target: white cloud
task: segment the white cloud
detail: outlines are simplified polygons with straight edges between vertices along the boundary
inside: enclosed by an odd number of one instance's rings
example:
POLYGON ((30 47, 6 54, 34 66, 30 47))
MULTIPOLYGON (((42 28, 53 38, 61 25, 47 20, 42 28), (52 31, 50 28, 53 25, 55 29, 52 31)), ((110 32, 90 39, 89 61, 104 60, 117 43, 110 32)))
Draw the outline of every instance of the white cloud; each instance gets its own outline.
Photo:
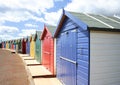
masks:
POLYGON ((119 6, 120 0, 106 0, 108 1, 104 0, 72 0, 72 2, 68 4, 65 8, 65 9, 69 11, 82 12, 91 13, 95 13, 99 14, 100 13, 110 15, 116 14, 120 14, 120 10, 119 12, 120 8, 120 4, 119 6))
POLYGON ((0 40, 4 41, 7 40, 14 39, 14 37, 8 34, 3 34, 5 35, 0 35, 0 40))
POLYGON ((0 14, 1 18, 0 19, 0 23, 4 23, 5 21, 18 22, 27 20, 31 19, 36 20, 36 18, 38 22, 38 20, 41 21, 43 20, 37 18, 34 14, 37 13, 35 14, 41 15, 42 12, 43 14, 46 10, 47 9, 52 8, 54 5, 54 1, 52 0, 32 0, 34 1, 26 0, 9 0, 11 1, 7 0, 0 0, 0 14))
POLYGON ((37 29, 24 29, 20 30, 23 31, 17 35, 20 37, 24 37, 32 35, 30 34, 35 34, 36 30, 37 29))
POLYGON ((39 26, 35 24, 31 24, 29 23, 24 25, 26 26, 24 27, 37 27, 39 26))
POLYGON ((32 19, 36 21, 45 22, 45 20, 43 18, 34 16, 31 16, 32 19))
POLYGON ((16 38, 12 36, 15 35, 13 34, 19 32, 19 29, 15 27, 4 26, 0 26, 0 40, 8 40, 16 38))
POLYGON ((0 26, 0 34, 12 33, 20 31, 19 30, 19 29, 15 27, 5 26, 0 26))
POLYGON ((44 22, 46 23, 49 24, 56 26, 59 20, 60 16, 62 12, 62 10, 58 10, 57 12, 53 12, 47 13, 46 11, 45 16, 44 22))
POLYGON ((11 12, 13 11, 9 11, 5 13, 0 13, 1 19, 0 17, 0 21, 6 21, 17 22, 24 21, 30 19, 31 19, 32 15, 28 12, 26 11, 22 13, 21 11, 15 11, 11 12))
POLYGON ((11 1, 7 0, 0 0, 0 6, 3 6, 8 7, 12 9, 25 9, 30 10, 30 11, 39 13, 41 11, 45 11, 45 9, 48 9, 54 6, 54 4, 53 0, 31 0, 33 1, 27 0, 9 0, 11 1))
POLYGON ((53 0, 57 2, 60 1, 61 1, 61 2, 65 0, 53 0))

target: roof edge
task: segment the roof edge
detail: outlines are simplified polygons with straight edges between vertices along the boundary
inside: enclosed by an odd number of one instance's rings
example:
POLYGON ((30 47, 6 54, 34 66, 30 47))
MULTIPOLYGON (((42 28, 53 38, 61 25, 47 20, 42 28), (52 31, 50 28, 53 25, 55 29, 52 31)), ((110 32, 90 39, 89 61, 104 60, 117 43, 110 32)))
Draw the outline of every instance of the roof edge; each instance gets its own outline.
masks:
POLYGON ((58 34, 63 23, 63 22, 65 19, 67 17, 74 21, 74 22, 80 26, 80 28, 84 29, 82 30, 87 30, 87 25, 83 22, 81 21, 73 15, 68 12, 67 11, 63 9, 63 11, 59 20, 59 22, 55 31, 54 36, 55 37, 57 37, 58 34))

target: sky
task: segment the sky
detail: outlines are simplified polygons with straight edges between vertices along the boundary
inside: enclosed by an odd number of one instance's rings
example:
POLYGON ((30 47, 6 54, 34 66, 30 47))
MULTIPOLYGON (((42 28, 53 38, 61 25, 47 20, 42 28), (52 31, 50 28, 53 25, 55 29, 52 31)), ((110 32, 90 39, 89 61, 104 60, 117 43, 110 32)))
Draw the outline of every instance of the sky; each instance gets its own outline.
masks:
POLYGON ((67 11, 77 12, 84 13, 101 14, 111 16, 115 16, 119 17, 120 15, 120 4, 119 6, 120 0, 0 0, 0 41, 15 39, 17 39, 28 36, 35 33, 37 29, 38 30, 43 30, 44 24, 47 24, 57 26, 59 20, 62 13, 62 9, 64 8, 67 11))

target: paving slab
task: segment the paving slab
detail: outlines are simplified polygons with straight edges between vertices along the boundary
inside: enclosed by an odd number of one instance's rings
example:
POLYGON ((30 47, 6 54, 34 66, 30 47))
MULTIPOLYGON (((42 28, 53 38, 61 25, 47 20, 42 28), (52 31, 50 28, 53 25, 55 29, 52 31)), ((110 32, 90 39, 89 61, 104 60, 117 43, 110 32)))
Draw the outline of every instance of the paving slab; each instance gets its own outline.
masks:
POLYGON ((30 71, 32 76, 35 77, 35 76, 38 77, 51 75, 53 74, 47 70, 44 66, 40 65, 35 65, 37 66, 28 66, 28 67, 30 71))
MULTIPOLYGON (((47 70, 44 66, 39 64, 36 60, 33 59, 33 57, 28 56, 26 57, 22 57, 27 66, 27 67, 29 70, 31 74, 34 81, 35 85, 64 85, 54 76, 53 76, 51 72, 47 70)), ((24 56, 24 54, 21 55, 24 56)))
POLYGON ((29 56, 25 57, 21 57, 25 60, 34 60, 34 58, 29 56))
POLYGON ((35 83, 35 85, 62 85, 62 83, 56 78, 35 78, 33 79, 35 83))
POLYGON ((30 57, 29 54, 22 54, 18 53, 19 56, 24 57, 30 57))
POLYGON ((25 63, 28 65, 38 65, 36 64, 40 65, 40 63, 35 60, 31 59, 29 60, 25 60, 25 63))

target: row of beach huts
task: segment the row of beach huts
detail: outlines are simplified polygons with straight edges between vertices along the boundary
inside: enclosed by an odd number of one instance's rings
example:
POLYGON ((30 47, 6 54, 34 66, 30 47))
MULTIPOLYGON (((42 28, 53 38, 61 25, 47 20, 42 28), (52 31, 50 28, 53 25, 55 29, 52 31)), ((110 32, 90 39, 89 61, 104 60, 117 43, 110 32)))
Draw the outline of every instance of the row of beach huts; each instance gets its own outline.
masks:
POLYGON ((45 25, 43 31, 36 31, 36 34, 32 34, 30 37, 15 40, 11 40, 2 42, 2 48, 13 49, 24 54, 29 54, 30 56, 35 58, 38 62, 44 66, 54 75, 56 75, 59 80, 65 85, 120 85, 120 18, 115 16, 115 17, 108 16, 102 15, 98 15, 83 13, 68 12, 64 10, 61 16, 58 24, 57 27, 52 26, 48 25, 45 25))

